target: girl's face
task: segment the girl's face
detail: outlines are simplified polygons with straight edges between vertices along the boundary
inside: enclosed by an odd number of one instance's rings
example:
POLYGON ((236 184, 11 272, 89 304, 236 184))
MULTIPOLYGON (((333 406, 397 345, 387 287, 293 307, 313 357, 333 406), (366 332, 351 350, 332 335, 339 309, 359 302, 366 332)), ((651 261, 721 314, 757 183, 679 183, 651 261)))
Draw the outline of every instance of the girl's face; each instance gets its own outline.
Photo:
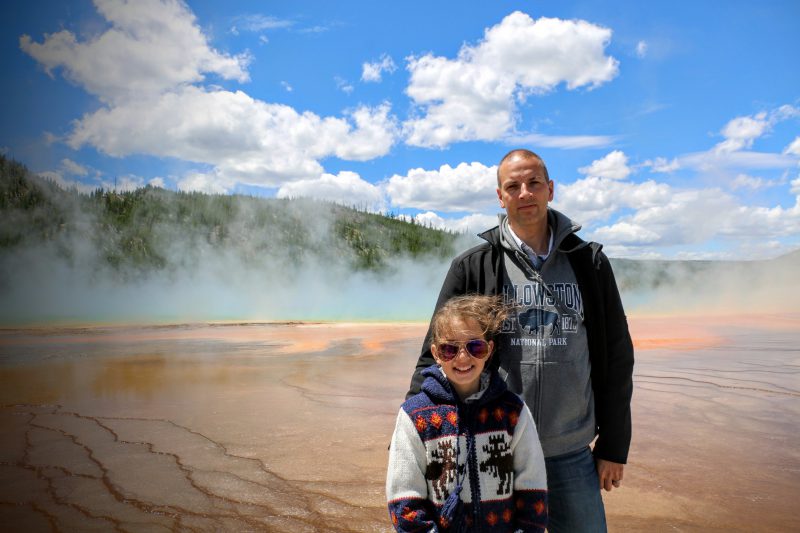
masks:
MULTIPOLYGON (((466 343, 473 340, 484 341, 482 328, 472 319, 464 319, 456 318, 451 321, 449 330, 443 339, 439 339, 431 347, 433 356, 442 369, 458 395, 463 399, 478 391, 480 384, 480 376, 493 351, 493 341, 486 343, 488 351, 486 357, 480 358, 470 355, 466 343), (445 353, 442 344, 458 345, 458 354, 452 359, 447 361, 443 358, 445 353)), ((477 343, 473 343, 469 348, 480 354, 477 348, 477 343)))

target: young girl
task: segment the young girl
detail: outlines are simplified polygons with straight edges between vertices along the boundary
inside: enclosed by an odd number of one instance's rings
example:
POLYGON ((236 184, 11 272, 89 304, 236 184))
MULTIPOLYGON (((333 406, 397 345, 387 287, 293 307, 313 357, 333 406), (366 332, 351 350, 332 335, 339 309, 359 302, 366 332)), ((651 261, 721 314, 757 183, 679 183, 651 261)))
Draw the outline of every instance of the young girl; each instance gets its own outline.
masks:
POLYGON ((425 370, 422 391, 404 402, 399 412, 391 445, 386 487, 390 516, 396 531, 440 531, 543 532, 547 524, 547 495, 544 459, 535 425, 529 410, 520 397, 508 390, 496 370, 490 370, 488 364, 494 349, 493 341, 509 311, 498 297, 468 295, 451 299, 434 315, 431 327, 432 352, 437 364, 425 370))

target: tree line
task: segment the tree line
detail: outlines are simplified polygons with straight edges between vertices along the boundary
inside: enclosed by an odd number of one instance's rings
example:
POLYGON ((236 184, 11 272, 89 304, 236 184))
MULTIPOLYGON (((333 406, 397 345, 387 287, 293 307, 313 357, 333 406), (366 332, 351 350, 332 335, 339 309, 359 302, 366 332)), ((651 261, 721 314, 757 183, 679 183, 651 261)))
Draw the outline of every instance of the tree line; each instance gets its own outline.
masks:
POLYGON ((88 250, 100 264, 113 268, 128 277, 151 270, 178 269, 211 253, 231 253, 244 263, 257 264, 268 259, 288 267, 310 258, 322 264, 335 260, 354 270, 380 272, 392 268, 393 263, 402 257, 448 259, 455 253, 456 233, 406 221, 392 213, 385 215, 355 208, 305 198, 279 199, 168 190, 148 185, 131 191, 97 189, 87 194, 73 188, 64 189, 53 181, 31 173, 24 165, 0 155, 0 252, 6 253, 27 245, 46 245, 54 247, 62 258, 69 261, 88 250))

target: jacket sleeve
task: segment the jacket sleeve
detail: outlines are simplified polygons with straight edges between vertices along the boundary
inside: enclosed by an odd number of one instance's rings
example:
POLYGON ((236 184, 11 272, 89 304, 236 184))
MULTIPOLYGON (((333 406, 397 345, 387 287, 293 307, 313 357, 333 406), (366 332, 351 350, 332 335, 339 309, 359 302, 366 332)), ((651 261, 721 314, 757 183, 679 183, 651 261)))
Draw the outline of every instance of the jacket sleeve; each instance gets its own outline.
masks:
POLYGON ((598 412, 598 437, 594 449, 594 455, 599 458, 619 463, 626 463, 631 439, 631 402, 633 387, 632 377, 633 373, 634 355, 633 345, 619 292, 611 266, 606 256, 602 253, 598 276, 603 297, 605 318, 607 362, 605 385, 595 391, 599 398, 594 399, 604 407, 598 412))
POLYGON ((513 500, 516 508, 515 519, 515 531, 543 533, 548 523, 548 498, 545 462, 537 430, 529 408, 523 404, 511 443, 514 465, 514 489, 513 500))
POLYGON ((397 417, 395 429, 390 447, 386 486, 389 513, 394 527, 398 532, 438 532, 436 521, 437 514, 432 502, 428 498, 427 482, 424 474, 427 464, 427 455, 426 450, 409 416, 401 409, 397 417))
MULTIPOLYGON (((442 286, 435 306, 434 313, 452 297, 465 294, 466 290, 464 262, 457 258, 452 261, 449 269, 442 286)), ((431 339, 431 330, 430 325, 424 339, 420 355, 413 375, 411 380, 410 389, 406 395, 406 399, 419 392, 424 378, 421 374, 424 369, 435 363, 430 349, 431 339)))

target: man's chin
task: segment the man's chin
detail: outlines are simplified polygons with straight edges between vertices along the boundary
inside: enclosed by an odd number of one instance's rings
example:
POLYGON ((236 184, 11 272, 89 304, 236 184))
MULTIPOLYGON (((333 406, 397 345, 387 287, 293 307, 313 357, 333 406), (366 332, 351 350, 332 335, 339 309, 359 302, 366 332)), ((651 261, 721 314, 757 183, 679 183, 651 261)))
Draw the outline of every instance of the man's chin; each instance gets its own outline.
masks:
POLYGON ((516 220, 520 222, 526 224, 535 223, 545 218, 546 217, 542 213, 537 207, 531 208, 519 209, 516 214, 516 220))

